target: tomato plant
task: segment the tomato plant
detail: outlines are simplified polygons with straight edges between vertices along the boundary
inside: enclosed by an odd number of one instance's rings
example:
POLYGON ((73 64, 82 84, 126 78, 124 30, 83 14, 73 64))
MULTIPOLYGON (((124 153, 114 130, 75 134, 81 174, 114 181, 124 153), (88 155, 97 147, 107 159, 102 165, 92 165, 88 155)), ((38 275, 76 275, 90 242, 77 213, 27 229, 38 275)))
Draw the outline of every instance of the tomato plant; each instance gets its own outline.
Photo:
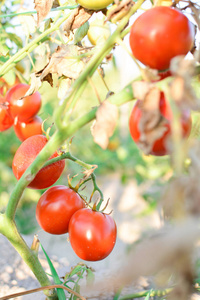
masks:
POLYGON ((180 55, 186 55, 192 48, 194 41, 194 32, 192 24, 184 14, 176 9, 165 6, 158 6, 148 10, 138 17, 131 27, 130 36, 130 46, 134 56, 137 59, 144 64, 154 69, 163 70, 168 68, 173 57, 180 55))
POLYGON ((34 116, 33 119, 29 119, 28 121, 24 122, 20 122, 17 120, 16 119, 14 125, 14 129, 16 136, 20 139, 18 140, 23 141, 29 137, 35 135, 42 134, 42 119, 38 116, 34 116))
POLYGON ((101 260, 108 256, 112 251, 116 241, 117 230, 115 222, 112 217, 101 212, 90 210, 92 209, 84 208, 77 211, 72 217, 69 224, 69 236, 70 242, 72 247, 75 252, 81 259, 89 261, 96 261, 101 260))
MULTIPOLYGON (((166 130, 162 136, 156 140, 152 146, 152 150, 150 154, 158 156, 162 156, 168 154, 167 145, 167 140, 170 138, 171 134, 171 128, 172 112, 169 104, 166 100, 163 92, 160 95, 160 101, 159 106, 160 114, 164 117, 165 117, 168 122, 166 124, 166 130)), ((139 127, 139 123, 143 115, 142 108, 142 101, 138 100, 137 101, 131 112, 129 120, 129 127, 130 133, 136 145, 139 141, 141 134, 139 127)), ((191 118, 190 111, 186 110, 181 116, 181 121, 182 133, 183 137, 188 137, 190 133, 192 124, 191 118)))
POLYGON ((104 42, 107 40, 111 33, 110 28, 107 22, 105 24, 103 19, 96 19, 90 23, 89 29, 87 34, 89 41, 90 39, 91 44, 95 45, 100 42, 104 42))
MULTIPOLYGON (((42 149, 47 143, 48 141, 46 137, 42 135, 35 135, 30 137, 23 142, 17 150, 14 157, 12 165, 13 172, 17 180, 19 180, 23 174, 33 161, 42 149)), ((61 175, 65 167, 65 163, 64 159, 59 161, 52 164, 42 168, 37 174, 33 181, 27 186, 35 189, 43 189, 48 187, 54 184, 58 179, 61 175)), ((49 158, 51 159, 60 155, 56 152, 49 158)))
POLYGON ((112 0, 94 0, 96 1, 90 0, 77 0, 78 3, 82 6, 88 9, 95 10, 99 10, 105 8, 114 1, 112 0))
POLYGON ((6 100, 9 104, 9 111, 11 115, 13 118, 17 117, 17 119, 21 122, 26 121, 29 119, 34 117, 38 112, 41 106, 41 97, 39 92, 35 92, 35 93, 29 96, 24 97, 26 93, 30 87, 29 85, 20 83, 16 85, 9 90, 6 95, 6 100))
POLYGON ((8 109, 5 103, 5 99, 2 97, 0 97, 0 132, 4 131, 8 129, 13 125, 14 121, 12 117, 10 115, 8 111, 8 109))
POLYGON ((64 186, 60 185, 58 186, 54 186, 45 191, 39 200, 37 204, 36 211, 36 218, 39 224, 43 230, 49 233, 54 234, 63 234, 68 232, 68 227, 70 219, 75 212, 85 206, 84 202, 81 198, 78 193, 71 189, 64 186))

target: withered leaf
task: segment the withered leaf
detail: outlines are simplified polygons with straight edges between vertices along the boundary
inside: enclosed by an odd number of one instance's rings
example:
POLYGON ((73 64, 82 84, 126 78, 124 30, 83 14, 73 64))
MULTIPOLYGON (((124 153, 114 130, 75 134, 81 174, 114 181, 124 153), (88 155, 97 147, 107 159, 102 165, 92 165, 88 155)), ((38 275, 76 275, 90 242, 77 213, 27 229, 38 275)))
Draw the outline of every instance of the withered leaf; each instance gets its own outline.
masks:
POLYGON ((115 23, 120 20, 128 13, 130 9, 134 4, 135 3, 131 0, 122 0, 121 2, 117 1, 117 6, 110 10, 107 16, 107 21, 111 20, 114 24, 115 23))
POLYGON ((94 11, 90 10, 88 10, 82 7, 78 7, 73 11, 65 23, 64 22, 63 29, 64 31, 66 36, 68 36, 70 31, 76 29, 80 27, 86 22, 89 20, 92 15, 94 11))
POLYGON ((37 26, 39 26, 39 25, 43 19, 47 16, 51 9, 53 4, 54 0, 36 0, 34 1, 35 5, 35 8, 37 12, 37 26))
POLYGON ((30 75, 31 79, 31 84, 29 89, 26 93, 24 97, 29 96, 36 92, 42 84, 42 83, 39 77, 37 77, 35 73, 33 73, 30 75))
POLYGON ((195 73, 195 62, 192 60, 187 60, 182 56, 177 56, 171 60, 170 69, 172 73, 175 77, 170 86, 170 92, 172 97, 177 103, 181 109, 188 109, 199 110, 200 106, 200 99, 197 98, 194 91, 192 84, 192 78, 195 73))
POLYGON ((144 100, 145 97, 150 90, 152 86, 153 85, 148 82, 144 81, 134 81, 132 84, 132 88, 134 96, 134 98, 141 100, 144 100))
POLYGON ((106 101, 102 102, 97 111, 96 115, 96 119, 94 123, 91 128, 91 132, 95 142, 103 149, 106 149, 108 145, 109 141, 109 139, 112 135, 116 126, 118 118, 118 108, 114 105, 109 102, 110 101, 104 100, 106 101))
POLYGON ((85 65, 83 61, 78 58, 79 54, 79 52, 83 49, 75 45, 64 45, 62 46, 57 48, 56 52, 54 52, 51 58, 49 63, 44 69, 42 72, 41 76, 41 80, 45 77, 50 73, 55 73, 59 75, 57 76, 61 76, 63 75, 70 78, 74 79, 78 78, 78 77, 80 73, 83 69, 85 65))
POLYGON ((138 126, 140 133, 140 138, 138 142, 138 146, 142 149, 145 154, 147 154, 151 153, 153 146, 155 141, 161 137, 167 129, 166 124, 167 124, 167 120, 161 115, 159 107, 160 97, 160 92, 158 88, 154 87, 147 92, 145 97, 143 101, 140 102, 142 112, 142 116, 139 122, 138 126))

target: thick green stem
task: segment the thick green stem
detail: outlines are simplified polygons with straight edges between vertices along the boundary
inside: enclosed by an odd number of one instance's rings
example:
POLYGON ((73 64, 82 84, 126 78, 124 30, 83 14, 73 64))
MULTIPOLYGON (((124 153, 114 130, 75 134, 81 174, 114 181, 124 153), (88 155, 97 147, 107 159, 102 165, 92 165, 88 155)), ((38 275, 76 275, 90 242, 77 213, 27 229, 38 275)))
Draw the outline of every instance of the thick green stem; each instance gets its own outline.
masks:
POLYGON ((71 91, 67 97, 58 108, 55 113, 55 120, 57 120, 57 125, 62 128, 62 125, 60 121, 60 117, 62 114, 66 106, 66 103, 73 97, 74 97, 70 104, 67 108, 67 114, 64 116, 65 122, 68 122, 69 117, 78 97, 74 98, 79 89, 84 83, 87 79, 87 78, 92 76, 99 65, 106 56, 108 54, 109 54, 115 44, 119 38, 121 34, 122 31, 126 25, 128 23, 129 19, 146 0, 138 0, 134 5, 127 15, 122 19, 114 33, 110 36, 106 42, 102 45, 99 48, 93 56, 88 63, 86 67, 71 87, 71 91))
MULTIPOLYGON (((38 258, 36 253, 30 249, 24 240, 19 233, 17 229, 16 225, 14 221, 9 219, 6 215, 2 214, 1 216, 0 214, 0 231, 3 235, 7 237, 7 238, 16 250, 20 255, 24 261, 29 267, 30 268, 41 285, 42 286, 47 286, 51 284, 38 258)), ((57 296, 55 290, 45 290, 44 292, 48 299, 55 300, 57 299, 57 296)))
POLYGON ((44 164, 49 158, 62 144, 69 135, 64 133, 60 131, 55 133, 46 145, 41 151, 39 155, 37 156, 35 160, 29 167, 20 179, 14 189, 10 197, 6 210, 5 214, 9 219, 13 220, 14 218, 18 203, 24 190, 27 186, 34 178, 39 170, 43 167, 44 164))

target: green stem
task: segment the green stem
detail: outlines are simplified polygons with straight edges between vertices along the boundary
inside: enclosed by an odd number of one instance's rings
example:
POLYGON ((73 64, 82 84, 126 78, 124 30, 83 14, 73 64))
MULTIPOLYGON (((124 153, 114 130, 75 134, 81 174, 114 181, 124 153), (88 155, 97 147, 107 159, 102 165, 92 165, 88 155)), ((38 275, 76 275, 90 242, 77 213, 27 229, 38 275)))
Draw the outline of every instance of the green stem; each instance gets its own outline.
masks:
MULTIPOLYGON (((35 10, 33 11, 22 12, 16 13, 12 13, 8 14, 0 15, 0 19, 1 18, 13 17, 21 15, 28 15, 35 14, 38 12, 35 10)), ((51 9, 50 13, 51 12, 53 12, 61 10, 69 9, 72 10, 70 9, 74 9, 78 6, 76 5, 72 6, 67 6, 59 7, 51 9)))
POLYGON ((65 132, 59 131, 61 132, 56 132, 41 151, 34 161, 25 172, 18 182, 13 191, 10 197, 5 213, 7 217, 7 218, 12 220, 14 219, 17 207, 18 204, 24 190, 27 186, 34 178, 39 170, 43 167, 44 164, 55 151, 56 151, 69 135, 64 133, 65 132))
MULTIPOLYGON (((2 214, 1 216, 0 214, 0 232, 5 236, 6 236, 9 241, 20 255, 24 261, 32 271, 35 276, 41 285, 42 286, 47 286, 51 284, 51 283, 46 274, 38 258, 36 253, 29 248, 24 240, 19 233, 17 229, 16 225, 14 221, 7 218, 7 216, 2 214)), ((57 296, 55 290, 51 289, 53 290, 45 290, 44 292, 48 299, 55 300, 57 299, 57 296)))
POLYGON ((29 52, 33 51, 39 44, 39 42, 43 39, 48 35, 58 29, 63 22, 69 17, 69 14, 63 16, 57 23, 50 28, 48 29, 28 44, 14 55, 8 60, 4 63, 2 67, 0 67, 0 77, 2 76, 15 66, 16 63, 21 60, 26 56, 27 56, 29 52))
POLYGON ((74 99, 67 108, 67 113, 64 118, 65 123, 67 123, 72 110, 75 105, 78 98, 79 97, 75 97, 76 93, 82 85, 83 85, 87 78, 92 76, 99 65, 106 56, 108 54, 109 54, 116 42, 119 38, 121 34, 122 31, 128 22, 131 15, 135 13, 137 10, 146 0, 138 0, 126 16, 122 19, 114 33, 110 36, 106 42, 99 49, 93 56, 90 60, 86 66, 86 67, 71 87, 71 92, 63 102, 62 105, 59 106, 55 112, 55 120, 57 120, 57 126, 62 128, 62 125, 60 121, 60 117, 62 114, 66 106, 66 103, 73 97, 75 98, 74 99))
POLYGON ((172 290, 172 288, 167 288, 169 289, 161 290, 156 290, 150 291, 152 290, 144 291, 128 295, 123 296, 118 300, 129 300, 137 298, 141 298, 147 296, 149 294, 150 297, 159 296, 159 297, 164 296, 171 292, 172 290))

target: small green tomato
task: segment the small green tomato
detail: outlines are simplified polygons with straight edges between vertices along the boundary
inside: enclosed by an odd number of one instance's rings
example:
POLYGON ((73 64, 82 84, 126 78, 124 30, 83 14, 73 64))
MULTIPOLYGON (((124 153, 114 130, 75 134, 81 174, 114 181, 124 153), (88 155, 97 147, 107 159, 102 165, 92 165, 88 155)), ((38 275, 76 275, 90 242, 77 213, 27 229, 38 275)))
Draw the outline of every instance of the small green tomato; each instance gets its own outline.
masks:
POLYGON ((84 7, 85 8, 93 10, 99 10, 105 8, 114 1, 112 0, 77 0, 77 3, 84 7))
POLYGON ((104 20, 102 19, 97 19, 90 23, 90 26, 87 34, 88 38, 91 43, 91 44, 96 45, 105 42, 109 37, 111 33, 109 24, 108 23, 104 23, 104 20))

